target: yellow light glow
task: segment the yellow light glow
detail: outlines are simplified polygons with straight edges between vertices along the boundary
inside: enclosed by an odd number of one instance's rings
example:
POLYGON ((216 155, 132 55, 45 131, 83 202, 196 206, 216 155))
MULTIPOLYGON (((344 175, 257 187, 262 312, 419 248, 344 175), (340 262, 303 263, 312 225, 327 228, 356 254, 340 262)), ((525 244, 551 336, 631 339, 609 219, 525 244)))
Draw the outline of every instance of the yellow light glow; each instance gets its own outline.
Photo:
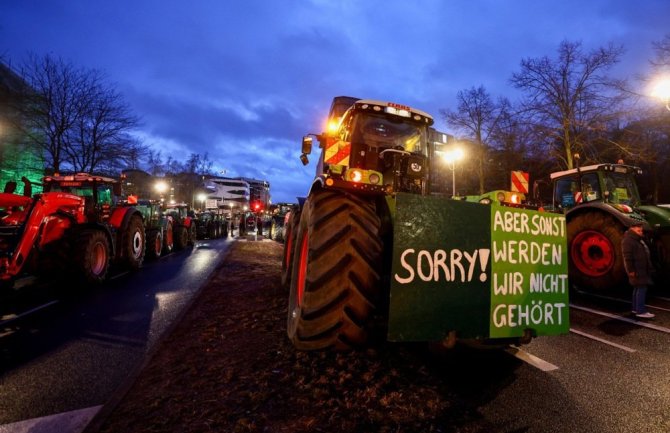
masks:
POLYGON ((658 80, 655 84, 652 89, 651 96, 666 101, 670 100, 670 77, 665 77, 658 80))
POLYGON ((464 151, 460 148, 456 148, 442 152, 442 157, 445 161, 449 163, 453 163, 463 158, 464 154, 464 151))
POLYGON ((333 119, 328 122, 328 129, 327 127, 328 132, 333 133, 335 133, 338 129, 339 122, 337 120, 333 119))

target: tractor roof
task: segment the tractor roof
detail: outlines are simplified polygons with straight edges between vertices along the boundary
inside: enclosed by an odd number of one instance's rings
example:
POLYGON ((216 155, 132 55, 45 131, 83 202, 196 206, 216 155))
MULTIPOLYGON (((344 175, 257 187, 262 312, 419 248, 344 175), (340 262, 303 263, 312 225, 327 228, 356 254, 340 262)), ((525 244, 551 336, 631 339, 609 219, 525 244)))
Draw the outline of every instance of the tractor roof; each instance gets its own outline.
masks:
POLYGON ((558 178, 579 173, 598 171, 608 171, 620 173, 624 173, 641 174, 641 170, 639 167, 628 165, 605 163, 598 164, 581 167, 578 169, 576 168, 553 173, 549 174, 552 180, 558 178))
POLYGON ((119 181, 115 179, 102 176, 99 176, 86 173, 78 173, 70 175, 61 175, 45 176, 42 181, 46 183, 51 182, 92 182, 94 181, 100 183, 118 183, 119 181))

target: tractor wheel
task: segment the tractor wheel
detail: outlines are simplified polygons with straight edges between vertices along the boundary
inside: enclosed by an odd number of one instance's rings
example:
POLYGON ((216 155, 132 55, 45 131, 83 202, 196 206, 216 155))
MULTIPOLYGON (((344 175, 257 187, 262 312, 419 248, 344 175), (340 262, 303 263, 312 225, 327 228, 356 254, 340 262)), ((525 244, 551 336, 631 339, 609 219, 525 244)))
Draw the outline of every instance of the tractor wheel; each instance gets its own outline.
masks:
POLYGON ((213 222, 209 224, 207 230, 207 235, 209 238, 210 239, 215 239, 217 236, 217 230, 216 226, 214 222, 213 222))
POLYGON ((184 226, 178 226, 174 228, 174 246, 175 250, 180 250, 185 249, 188 244, 189 240, 189 233, 188 229, 184 226))
POLYGON ((297 234, 300 217, 300 211, 292 211, 286 224, 285 229, 285 239, 283 251, 282 262, 281 282, 282 286, 288 288, 290 284, 291 278, 293 259, 295 251, 295 239, 297 234))
POLYGON ((109 239, 103 231, 97 230, 83 230, 78 236, 76 241, 72 258, 73 272, 76 279, 82 283, 99 284, 105 280, 109 268, 110 260, 110 246, 109 239))
POLYGON ((188 229, 188 236, 187 245, 190 246, 194 246, 197 238, 197 229, 195 225, 196 224, 192 222, 188 229))
POLYGON ((139 216, 135 215, 130 220, 123 234, 122 239, 121 248, 123 249, 122 254, 125 266, 132 270, 136 270, 140 268, 144 259, 146 248, 146 242, 144 226, 142 220, 139 216))
POLYGON ((163 247, 163 236, 160 230, 155 230, 155 229, 148 232, 147 237, 147 256, 153 259, 160 257, 163 247))
POLYGON ((173 251, 174 247, 174 233, 172 221, 168 221, 164 232, 163 247, 163 253, 167 254, 173 251))
POLYGON ((583 290, 600 291, 608 289, 622 288, 627 285, 627 277, 624 267, 621 246, 622 239, 625 229, 620 223, 610 216, 601 212, 590 212, 575 217, 567 223, 569 265, 569 276, 572 284, 583 290))
POLYGON ((298 350, 318 350, 330 348, 337 350, 348 350, 364 344, 368 337, 366 324, 371 317, 379 301, 381 289, 380 279, 382 244, 379 233, 381 224, 374 205, 355 196, 331 191, 317 191, 307 199, 301 218, 296 243, 296 253, 294 257, 288 310, 287 331, 288 337, 298 350))

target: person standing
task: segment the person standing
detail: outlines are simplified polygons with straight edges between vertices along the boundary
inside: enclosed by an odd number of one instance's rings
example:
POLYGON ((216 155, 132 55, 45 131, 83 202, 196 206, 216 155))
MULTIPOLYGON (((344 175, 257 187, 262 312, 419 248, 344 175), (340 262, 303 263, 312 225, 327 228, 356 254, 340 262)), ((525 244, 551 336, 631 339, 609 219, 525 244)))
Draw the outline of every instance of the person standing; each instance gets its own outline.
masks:
POLYGON ((638 318, 648 319, 654 317, 655 315, 647 311, 646 304, 647 285, 653 284, 652 275, 653 266, 650 259, 650 252, 644 240, 644 223, 640 221, 630 226, 624 235, 622 242, 622 250, 624 262, 624 266, 628 276, 629 281, 633 288, 632 301, 632 313, 638 318))

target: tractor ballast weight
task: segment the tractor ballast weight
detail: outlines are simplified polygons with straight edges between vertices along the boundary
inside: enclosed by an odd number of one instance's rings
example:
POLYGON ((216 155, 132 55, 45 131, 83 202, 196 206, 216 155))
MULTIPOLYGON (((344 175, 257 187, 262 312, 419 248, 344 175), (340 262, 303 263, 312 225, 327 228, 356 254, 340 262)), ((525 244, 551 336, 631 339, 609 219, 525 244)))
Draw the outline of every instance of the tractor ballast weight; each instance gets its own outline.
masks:
POLYGON ((110 262, 131 270, 141 267, 145 252, 145 233, 140 212, 136 208, 115 206, 120 190, 120 183, 113 179, 81 173, 64 176, 48 176, 43 179, 44 192, 31 198, 4 193, 0 195, 0 281, 5 285, 11 285, 15 279, 24 274, 62 274, 63 269, 68 269, 75 280, 84 283, 99 283, 106 278, 110 262))
POLYGON ((570 282, 573 286, 586 291, 598 291, 628 288, 628 281, 623 262, 621 242, 624 233, 631 224, 641 221, 645 222, 645 231, 660 282, 670 276, 670 209, 660 206, 642 204, 634 177, 642 172, 638 167, 628 165, 603 163, 552 173, 553 203, 547 207, 565 214, 567 222, 570 282))
POLYGON ((432 195, 431 170, 441 170, 435 151, 431 115, 401 104, 336 96, 333 102, 326 132, 303 137, 301 161, 306 164, 316 136, 321 151, 315 175, 307 197, 287 216, 281 281, 290 287, 287 335, 299 350, 349 349, 363 345, 380 322, 389 341, 440 341, 450 346, 458 339, 485 344, 527 343, 534 336, 567 333, 568 323, 564 217, 530 210, 468 202, 432 195), (523 242, 527 259, 533 255, 533 263, 517 264, 515 250, 523 242))

